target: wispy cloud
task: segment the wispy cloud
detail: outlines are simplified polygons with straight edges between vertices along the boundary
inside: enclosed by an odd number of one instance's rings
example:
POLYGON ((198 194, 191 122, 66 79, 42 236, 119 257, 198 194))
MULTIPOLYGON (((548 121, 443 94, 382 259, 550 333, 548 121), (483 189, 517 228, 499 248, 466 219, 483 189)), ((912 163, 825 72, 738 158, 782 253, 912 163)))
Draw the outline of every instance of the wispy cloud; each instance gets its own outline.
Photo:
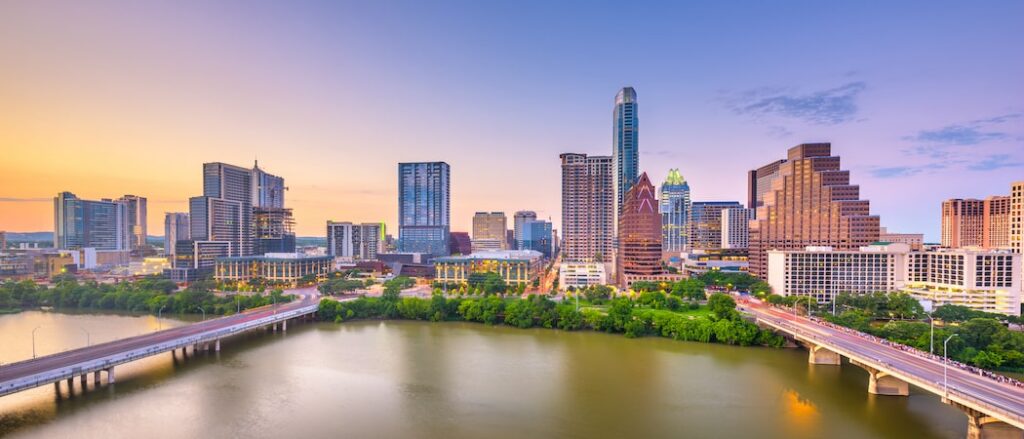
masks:
POLYGON ((945 126, 939 128, 922 130, 910 136, 906 136, 902 139, 919 144, 912 150, 922 154, 938 148, 953 146, 969 146, 976 145, 991 141, 1005 139, 1009 137, 1007 133, 997 130, 993 126, 1021 117, 1022 113, 1014 113, 945 126))
POLYGON ((0 197, 0 202, 13 202, 17 203, 26 202, 52 202, 54 198, 28 198, 6 197, 0 197))
POLYGON ((922 165, 915 165, 888 167, 875 167, 868 170, 873 177, 880 178, 899 178, 912 176, 931 171, 934 171, 948 168, 951 163, 930 163, 922 165))
POLYGON ((677 156, 677 152, 670 150, 642 150, 641 154, 645 156, 654 157, 672 158, 677 156))
POLYGON ((988 171, 1006 168, 1011 168, 1024 167, 1024 161, 1016 160, 1008 154, 994 154, 968 165, 968 169, 975 171, 988 171))
POLYGON ((764 88, 745 91, 725 99, 727 106, 737 114, 760 118, 771 116, 778 116, 821 125, 834 125, 855 120, 858 111, 857 98, 868 86, 862 81, 855 81, 829 89, 805 93, 799 93, 792 89, 764 88))

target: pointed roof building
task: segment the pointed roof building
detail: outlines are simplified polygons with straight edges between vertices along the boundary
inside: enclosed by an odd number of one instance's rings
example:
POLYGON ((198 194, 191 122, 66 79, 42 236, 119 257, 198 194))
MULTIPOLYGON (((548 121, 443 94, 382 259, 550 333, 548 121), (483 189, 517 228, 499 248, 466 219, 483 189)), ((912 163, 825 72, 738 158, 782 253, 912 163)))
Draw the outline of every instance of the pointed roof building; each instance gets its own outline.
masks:
POLYGON ((662 227, 655 188, 646 173, 642 173, 635 184, 631 187, 624 198, 623 209, 619 217, 619 232, 618 236, 619 250, 617 261, 618 282, 622 285, 628 285, 629 276, 647 276, 661 274, 662 236, 662 227))

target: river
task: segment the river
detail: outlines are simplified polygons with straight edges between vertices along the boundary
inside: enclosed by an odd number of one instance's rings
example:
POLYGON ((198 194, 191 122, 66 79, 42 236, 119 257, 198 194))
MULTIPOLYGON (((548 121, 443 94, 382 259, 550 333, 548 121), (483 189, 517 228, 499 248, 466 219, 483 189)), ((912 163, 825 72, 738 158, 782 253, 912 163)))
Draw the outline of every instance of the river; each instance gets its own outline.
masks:
MULTIPOLYGON (((680 342, 659 338, 627 339, 619 335, 537 329, 523 330, 466 323, 355 322, 342 324, 320 323, 290 325, 288 333, 254 332, 224 341, 221 353, 200 354, 183 360, 168 353, 118 367, 116 385, 79 390, 70 398, 63 383, 59 399, 51 385, 0 398, 0 436, 32 438, 87 437, 120 438, 242 437, 246 438, 319 437, 387 438, 554 438, 964 438, 967 418, 931 395, 912 389, 910 398, 867 395, 867 374, 855 366, 811 366, 804 350, 755 348, 680 342)), ((31 333, 35 326, 38 356, 85 345, 87 331, 93 344, 183 323, 151 316, 76 314, 31 311, 0 317, 0 360, 5 363, 31 357, 31 333)))

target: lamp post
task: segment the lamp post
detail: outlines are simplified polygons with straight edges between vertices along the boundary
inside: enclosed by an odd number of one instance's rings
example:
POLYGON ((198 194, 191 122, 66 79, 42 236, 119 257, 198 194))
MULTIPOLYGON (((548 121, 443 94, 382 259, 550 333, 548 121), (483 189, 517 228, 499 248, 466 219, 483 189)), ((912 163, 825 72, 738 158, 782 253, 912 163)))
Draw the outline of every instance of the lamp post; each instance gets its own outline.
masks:
POLYGON ((36 326, 32 331, 32 346, 33 358, 36 358, 35 337, 35 331, 41 328, 41 326, 36 326))
POLYGON ((934 320, 931 313, 927 313, 930 323, 930 338, 929 353, 934 355, 934 320))
POLYGON ((943 354, 944 387, 944 397, 948 402, 948 394, 949 396, 948 387, 948 349, 947 351, 948 342, 954 337, 958 336, 958 334, 953 334, 947 337, 943 343, 943 354))
POLYGON ((203 307, 201 306, 197 306, 197 310, 198 308, 202 313, 202 318, 205 322, 206 316, 205 311, 203 307))
POLYGON ((91 345, 91 336, 88 330, 87 330, 83 327, 77 327, 86 335, 87 339, 87 347, 91 345))
POLYGON ((162 330, 162 325, 161 321, 162 311, 166 306, 167 305, 164 305, 160 307, 158 311, 158 331, 162 330))
POLYGON ((236 299, 236 314, 240 313, 240 296, 237 294, 235 295, 236 299))

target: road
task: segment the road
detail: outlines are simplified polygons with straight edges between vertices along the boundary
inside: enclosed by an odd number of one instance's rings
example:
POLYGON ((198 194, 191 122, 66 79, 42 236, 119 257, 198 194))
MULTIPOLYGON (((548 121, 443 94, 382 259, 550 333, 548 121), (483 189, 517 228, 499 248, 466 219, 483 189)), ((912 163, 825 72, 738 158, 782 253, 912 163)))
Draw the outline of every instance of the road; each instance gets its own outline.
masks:
MULTIPOLYGON (((903 350, 878 342, 852 330, 845 331, 826 326, 804 317, 771 307, 748 301, 741 301, 741 310, 750 313, 759 319, 785 328, 796 335, 809 340, 818 342, 830 350, 834 348, 844 356, 860 361, 865 360, 866 364, 879 363, 894 370, 894 376, 901 374, 915 378, 924 384, 912 383, 941 396, 944 390, 944 365, 941 359, 936 359, 913 349, 903 350)), ((1024 390, 1009 384, 952 366, 947 369, 949 395, 954 401, 962 398, 978 402, 1002 412, 1004 416, 989 411, 985 412, 1019 427, 1024 423, 1024 390)))

